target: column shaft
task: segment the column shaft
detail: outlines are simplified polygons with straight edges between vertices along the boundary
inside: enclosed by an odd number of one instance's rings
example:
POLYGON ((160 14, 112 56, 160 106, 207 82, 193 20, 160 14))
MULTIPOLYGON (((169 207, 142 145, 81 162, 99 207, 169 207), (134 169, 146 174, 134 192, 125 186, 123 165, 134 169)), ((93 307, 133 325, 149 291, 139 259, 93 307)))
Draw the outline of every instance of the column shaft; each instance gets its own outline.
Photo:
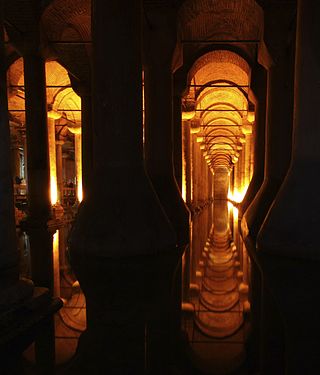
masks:
POLYGON ((6 75, 4 59, 4 40, 2 18, 2 6, 0 5, 0 92, 0 181, 0 215, 1 219, 0 232, 0 304, 2 291, 18 281, 19 276, 18 259, 18 253, 16 240, 14 209, 13 183, 11 167, 10 148, 10 133, 7 108, 8 109, 6 86, 6 75))
POLYGON ((142 92, 141 31, 142 2, 138 0, 112 1, 104 2, 96 0, 92 2, 93 74, 93 129, 95 134, 94 151, 94 170, 90 187, 90 193, 80 206, 77 218, 70 236, 70 251, 72 264, 86 297, 87 306, 88 328, 79 341, 78 358, 73 365, 75 370, 86 374, 117 373, 143 373, 158 368, 159 374, 168 371, 169 323, 172 318, 171 299, 173 274, 178 262, 177 242, 176 237, 145 172, 143 158, 142 92))

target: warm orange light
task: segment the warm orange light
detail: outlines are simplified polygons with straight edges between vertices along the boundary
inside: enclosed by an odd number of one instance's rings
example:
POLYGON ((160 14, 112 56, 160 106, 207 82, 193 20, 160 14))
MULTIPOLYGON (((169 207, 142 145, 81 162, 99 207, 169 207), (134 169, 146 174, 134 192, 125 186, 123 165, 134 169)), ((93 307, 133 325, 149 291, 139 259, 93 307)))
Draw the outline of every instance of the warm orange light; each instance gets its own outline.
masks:
POLYGON ((236 189, 235 188, 233 193, 232 194, 229 188, 228 195, 228 200, 232 201, 230 202, 241 203, 246 193, 248 186, 249 185, 245 186, 240 190, 236 189))
POLYGON ((60 294, 60 274, 59 255, 59 230, 58 230, 54 233, 53 238, 53 259, 54 279, 54 296, 58 297, 60 294))
POLYGON ((79 202, 81 202, 83 198, 82 181, 82 162, 81 158, 82 150, 81 152, 82 147, 81 142, 81 133, 79 134, 75 134, 75 166, 76 170, 77 190, 77 198, 79 202))
POLYGON ((253 123, 255 120, 255 113, 250 111, 249 113, 248 111, 247 118, 248 122, 253 123))
POLYGON ((55 131, 55 122, 54 118, 50 117, 50 115, 48 115, 48 142, 49 156, 50 178, 50 194, 51 204, 54 205, 57 203, 58 199, 57 175, 56 160, 56 154, 55 131))

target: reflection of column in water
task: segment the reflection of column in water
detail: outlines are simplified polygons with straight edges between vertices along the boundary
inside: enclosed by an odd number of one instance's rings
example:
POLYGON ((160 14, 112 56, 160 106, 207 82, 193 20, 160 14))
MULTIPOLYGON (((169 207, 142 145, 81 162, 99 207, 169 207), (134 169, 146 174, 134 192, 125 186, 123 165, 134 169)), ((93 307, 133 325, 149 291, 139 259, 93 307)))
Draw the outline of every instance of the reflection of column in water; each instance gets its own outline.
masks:
POLYGON ((30 248, 29 241, 28 237, 24 231, 18 230, 17 232, 18 246, 20 257, 20 276, 23 277, 27 278, 31 278, 31 273, 30 252, 30 248))

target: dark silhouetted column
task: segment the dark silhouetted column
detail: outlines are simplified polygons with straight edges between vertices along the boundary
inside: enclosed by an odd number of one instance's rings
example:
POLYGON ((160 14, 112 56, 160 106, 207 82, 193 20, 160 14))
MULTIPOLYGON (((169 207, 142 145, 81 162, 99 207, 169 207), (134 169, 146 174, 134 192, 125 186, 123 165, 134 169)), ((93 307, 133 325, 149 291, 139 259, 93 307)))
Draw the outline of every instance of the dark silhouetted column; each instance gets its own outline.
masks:
POLYGON ((73 373, 94 374, 108 373, 113 374, 142 374, 150 369, 156 374, 168 373, 169 364, 168 341, 168 330, 157 328, 157 323, 161 323, 161 328, 172 319, 171 298, 173 276, 179 259, 176 237, 145 172, 143 157, 141 34, 141 0, 126 0, 122 2, 113 0, 107 2, 93 1, 92 15, 93 59, 93 128, 96 138, 94 145, 94 170, 89 195, 82 201, 70 238, 70 248, 71 262, 86 298, 87 308, 87 329, 80 338, 77 358, 72 369, 73 373))
POLYGON ((319 315, 315 306, 315 297, 318 293, 318 288, 320 280, 319 269, 320 263, 319 240, 319 215, 320 201, 318 193, 320 153, 318 140, 320 135, 319 125, 320 121, 317 96, 320 76, 318 44, 319 27, 316 21, 320 13, 320 3, 314 0, 306 2, 299 0, 298 5, 298 11, 295 70, 294 111, 292 159, 288 173, 274 202, 260 230, 257 240, 258 253, 262 260, 264 267, 264 273, 267 286, 274 298, 275 304, 280 311, 283 323, 285 342, 285 356, 282 360, 285 364, 285 373, 290 375, 311 374, 319 367, 318 360, 320 353, 318 339, 320 332, 319 315))

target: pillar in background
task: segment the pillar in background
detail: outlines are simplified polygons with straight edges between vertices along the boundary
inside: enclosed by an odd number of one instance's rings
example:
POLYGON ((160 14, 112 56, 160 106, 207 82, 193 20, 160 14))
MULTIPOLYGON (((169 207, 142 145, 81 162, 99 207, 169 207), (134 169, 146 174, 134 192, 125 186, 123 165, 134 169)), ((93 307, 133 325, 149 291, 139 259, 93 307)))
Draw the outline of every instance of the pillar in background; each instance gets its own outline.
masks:
POLYGON ((86 199, 86 197, 89 193, 92 177, 92 173, 94 165, 93 152, 94 142, 95 140, 92 123, 92 101, 91 86, 89 83, 76 79, 74 76, 70 75, 70 79, 73 90, 81 97, 81 153, 82 175, 82 191, 83 199, 86 199))

